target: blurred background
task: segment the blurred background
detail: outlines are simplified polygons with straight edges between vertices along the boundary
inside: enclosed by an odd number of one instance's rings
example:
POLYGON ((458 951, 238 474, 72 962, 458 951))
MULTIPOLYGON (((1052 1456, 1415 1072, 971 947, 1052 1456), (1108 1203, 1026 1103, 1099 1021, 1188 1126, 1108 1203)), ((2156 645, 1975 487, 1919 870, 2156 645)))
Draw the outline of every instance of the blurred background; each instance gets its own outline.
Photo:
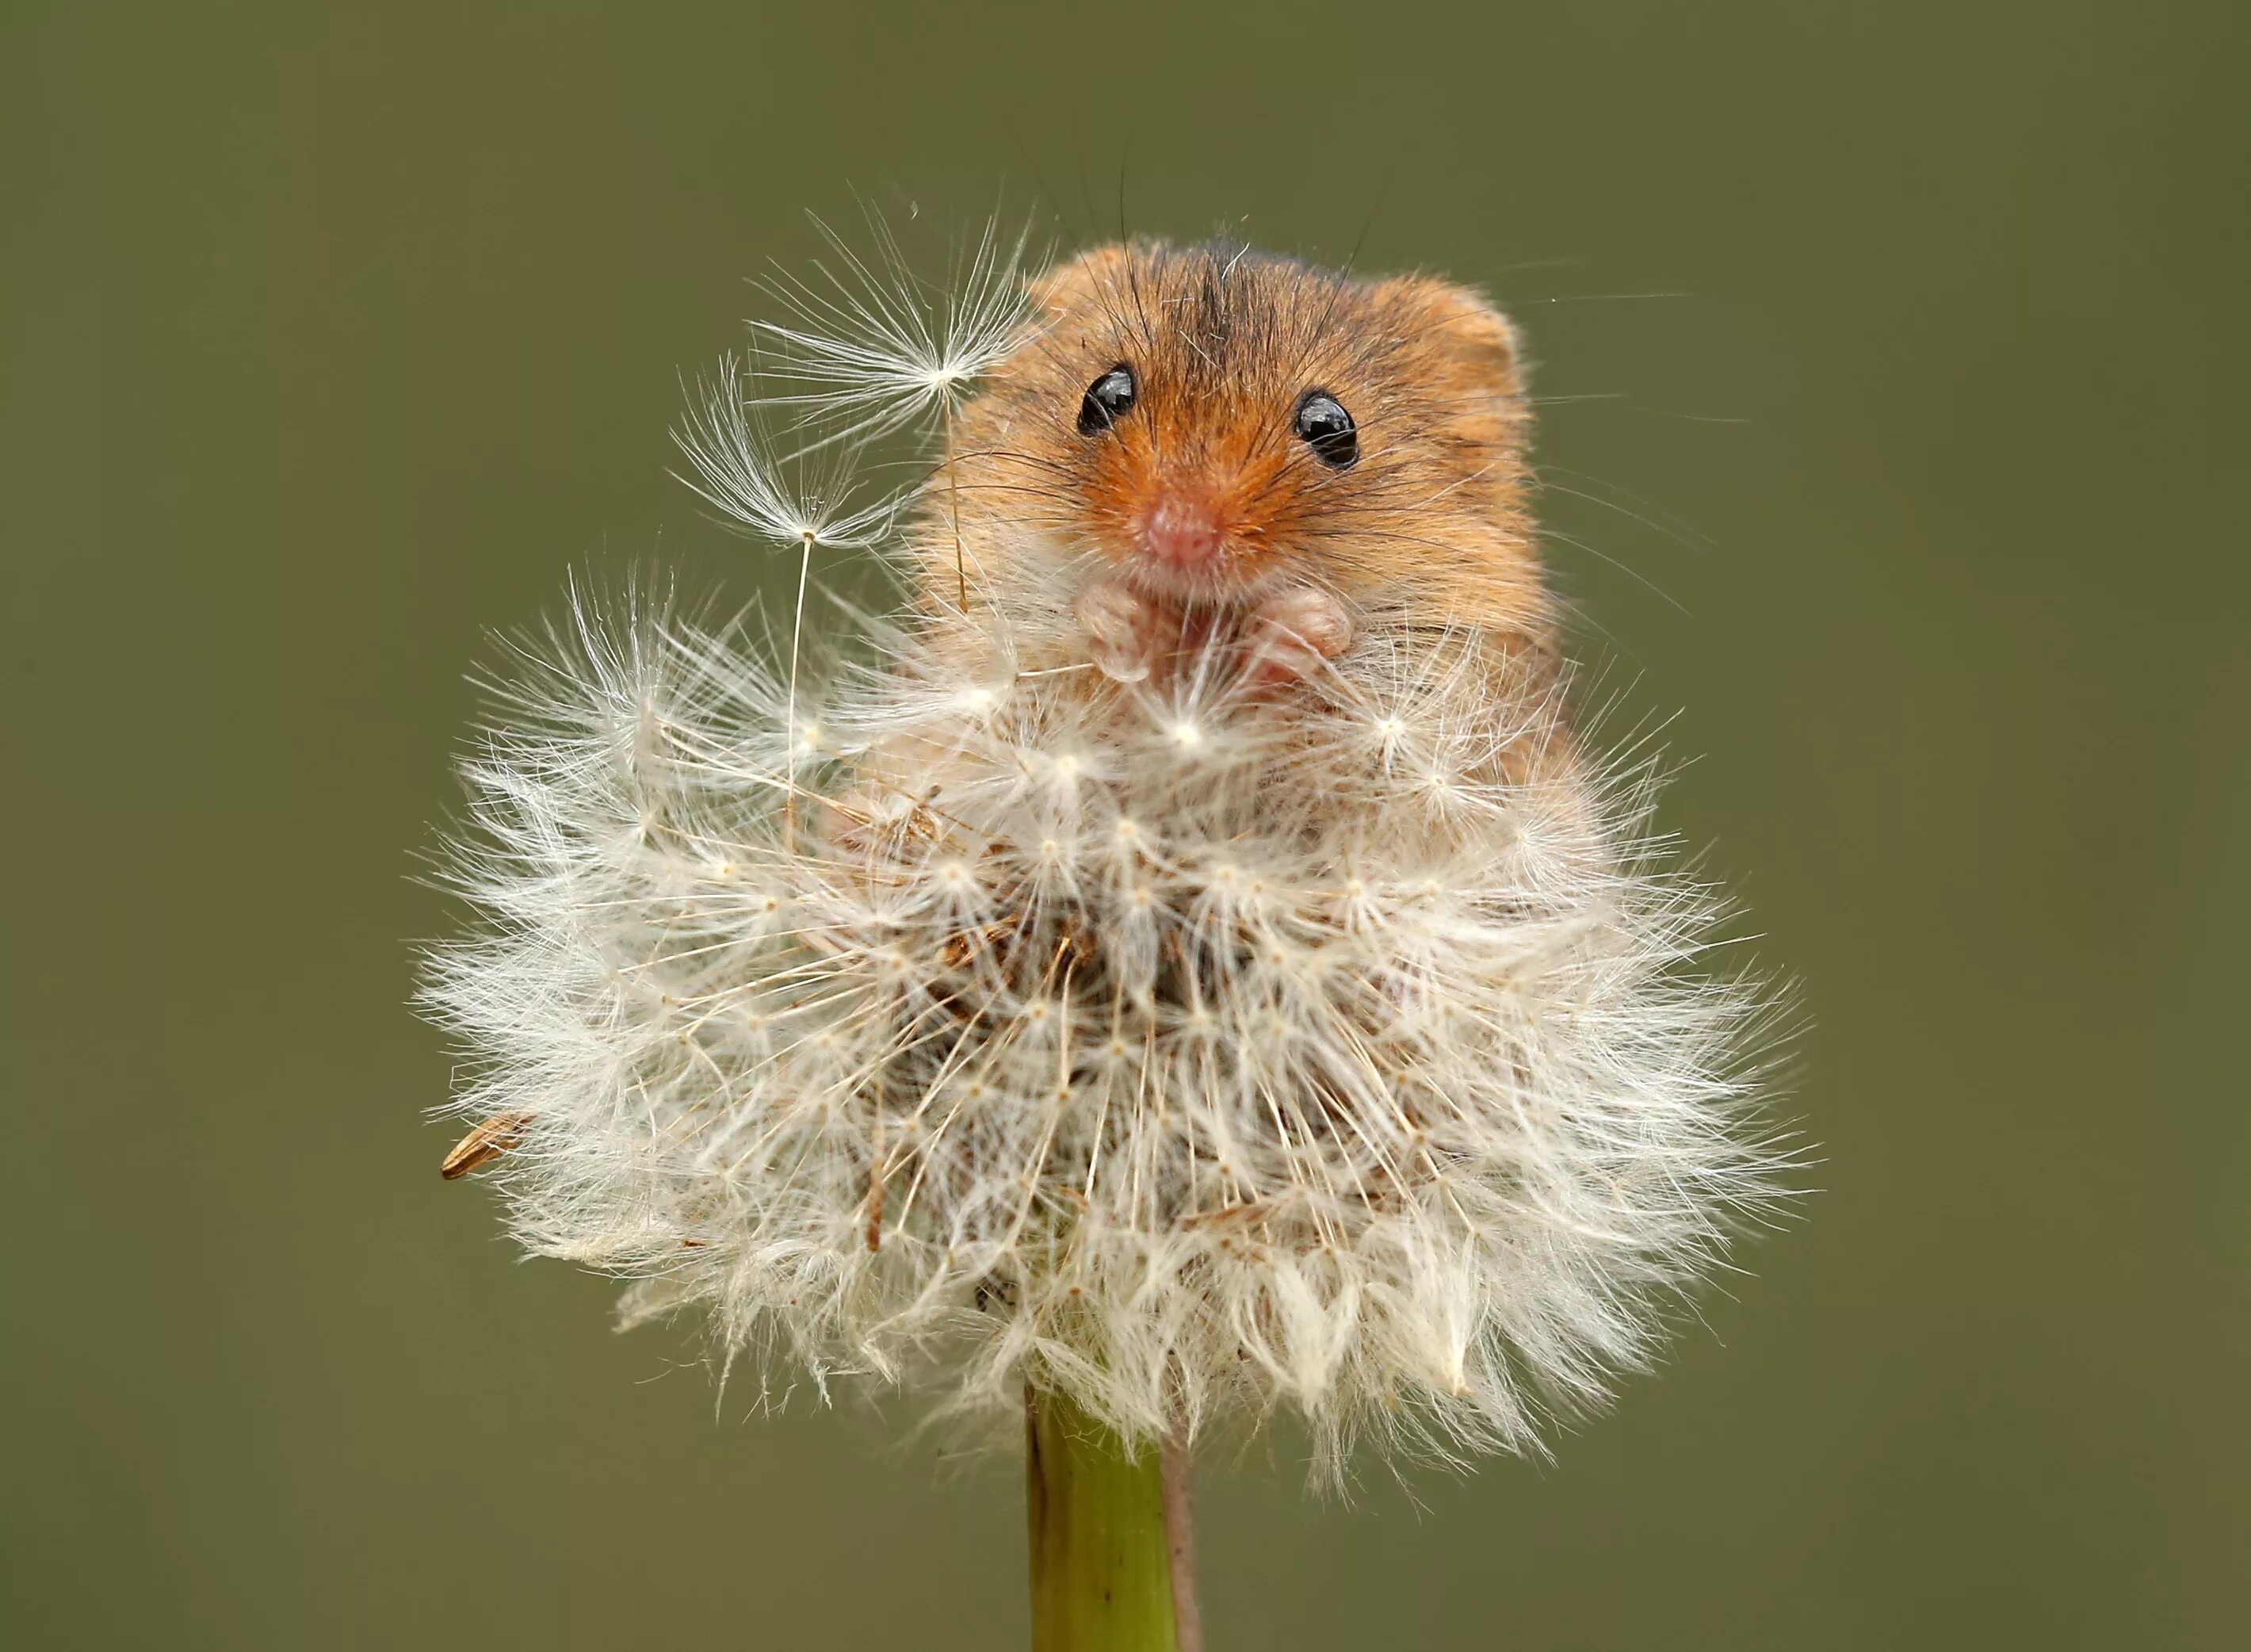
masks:
POLYGON ((11 4, 0 19, 6 327, 0 346, 0 698, 5 736, 5 1481, 0 1640, 21 1648, 1010 1647, 1026 1633, 1017 1464, 948 1461, 897 1400, 756 1416, 745 1383, 721 1396, 685 1329, 612 1335, 607 1283, 511 1256, 483 1190, 439 1182, 447 1051, 408 1010, 415 945, 459 916, 413 878, 442 820, 488 633, 554 609, 568 573, 656 560, 746 598, 778 568, 706 522, 667 472, 680 374, 738 342, 759 270, 815 249, 801 208, 960 226, 1005 201, 1073 239, 1237 226, 1270 246, 1483 282, 1520 317, 1537 353, 1553 563, 1583 615, 1578 642, 1689 757, 1666 816, 1753 909, 1761 955, 1799 981, 1811 1024, 1789 1111, 1820 1148, 1814 1196, 1610 1415, 1559 1439, 1554 1462, 1364 1477, 1349 1506, 1308 1499, 1295 1442, 1206 1469, 1202 1561, 1213 1648, 2233 1648, 2251 1644, 2245 1002, 2247 620, 2245 13, 2230 3, 1290 7, 11 4))

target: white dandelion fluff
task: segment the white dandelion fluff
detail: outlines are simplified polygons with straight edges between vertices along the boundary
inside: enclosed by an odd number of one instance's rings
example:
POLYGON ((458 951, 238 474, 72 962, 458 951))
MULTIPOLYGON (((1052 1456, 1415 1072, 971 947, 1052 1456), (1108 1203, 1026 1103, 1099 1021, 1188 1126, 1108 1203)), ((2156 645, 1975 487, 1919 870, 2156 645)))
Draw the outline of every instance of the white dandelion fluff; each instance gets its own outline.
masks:
POLYGON ((788 455, 758 421, 758 412, 771 403, 748 389, 740 364, 731 356, 723 357, 711 376, 694 385, 684 423, 673 433, 674 443, 694 473, 680 479, 734 526, 777 545, 845 550, 869 547, 882 538, 898 514, 899 500, 883 496, 862 503, 856 495, 846 455, 788 455))
POLYGON ((1763 1197, 1759 1156, 1735 1136, 1733 1041, 1756 1000, 1680 973, 1711 914, 1700 892, 1631 870, 1638 802, 1591 823, 1569 790, 1467 771, 1447 802, 1390 780, 1388 750, 1503 749, 1538 732, 1423 683, 1342 681, 1287 723, 1222 678, 1186 708, 1138 695, 1091 708, 1051 680, 1014 680, 1006 653, 957 620, 938 637, 876 638, 892 669, 829 688, 796 751, 781 749, 786 684, 731 633, 583 607, 544 677, 471 773, 486 847, 464 869, 495 931, 444 955, 433 999, 486 1059, 461 1112, 530 1115, 504 1172, 523 1236, 534 1248, 644 1278, 632 1311, 701 1302, 733 1342, 779 1331, 813 1371, 895 1374, 942 1357, 962 1402, 1011 1406, 1029 1371, 1127 1434, 1291 1402, 1336 1442, 1368 1425, 1522 1447, 1541 1396, 1585 1402, 1646 1354, 1662 1295, 1716 1260, 1731 1214, 1763 1197), (822 800, 788 843, 780 803, 797 786, 822 800), (1183 712, 1211 734, 1181 739, 1183 712))
POLYGON ((817 217, 811 219, 828 250, 806 276, 779 268, 761 284, 787 318, 753 321, 752 331, 773 372, 793 383, 772 399, 815 426, 829 426, 821 441, 865 441, 950 409, 998 362, 1022 345, 1035 318, 1027 299, 1024 264, 1030 233, 1029 223, 1011 235, 989 220, 942 281, 926 280, 916 272, 885 219, 871 212, 866 217, 875 251, 864 254, 817 217))
MULTIPOLYGON (((646 597, 609 607, 585 599, 533 649, 468 767, 473 821, 455 864, 484 925, 433 954, 427 1001, 473 1055, 454 1110, 507 1129, 494 1172, 525 1246, 634 1280, 627 1316, 701 1308, 726 1346, 777 1349, 816 1377, 912 1380, 959 1412, 1015 1411, 1029 1385, 1061 1395, 1130 1440, 1295 1411, 1333 1468, 1363 1434, 1438 1449, 1534 1448, 1544 1416, 1590 1406, 1654 1350, 1668 1308, 1775 1196, 1776 1156, 1754 1121, 1762 993, 1705 963, 1719 901, 1666 866, 1648 829, 1649 771, 1605 772, 1567 728, 1565 680, 1542 650, 1535 582, 1520 623, 1495 605, 1522 549, 1506 496, 1431 483, 1472 462, 1479 488, 1515 484, 1472 441, 1513 443, 1513 378, 1420 448, 1387 434, 1384 370, 1409 383, 1444 294, 1405 297, 1289 266, 1246 295, 1263 342, 1229 370, 1246 403, 1274 376, 1281 455, 1306 377, 1368 411, 1356 469, 1271 470, 1240 601, 1182 610, 1156 670, 1109 675, 1092 667, 1073 598, 1118 555, 1099 503, 1131 481, 1132 435, 1077 415, 1077 391, 1132 348, 1154 464, 1178 462, 1166 374, 1253 335, 1213 309, 1245 263, 1148 249, 1124 323, 1098 254, 1044 293, 1043 330, 992 362, 993 386, 966 410, 958 514, 929 504, 906 549, 924 590, 898 620, 824 626, 820 668, 789 658, 646 597), (1319 657, 1280 684, 1242 638, 1275 581, 1311 581, 1350 619, 1319 657), (1432 598, 1438 559, 1360 553, 1396 527, 1483 559, 1476 600, 1432 598), (1313 311, 1395 344, 1307 366, 1297 318, 1313 311), (953 532, 980 546, 978 602, 937 600, 953 532), (1168 281, 1211 302, 1170 356, 1168 281), (1024 460, 1026 411, 1062 399, 1046 448, 1024 460), (1075 319, 1072 278, 1106 297, 1075 319)), ((725 378, 685 447, 710 496, 781 544, 859 545, 887 518, 813 516, 741 432, 739 385, 725 378)), ((862 324, 923 337, 883 309, 845 313, 835 348, 793 337, 805 359, 863 374, 869 410, 882 373, 849 355, 862 324)))

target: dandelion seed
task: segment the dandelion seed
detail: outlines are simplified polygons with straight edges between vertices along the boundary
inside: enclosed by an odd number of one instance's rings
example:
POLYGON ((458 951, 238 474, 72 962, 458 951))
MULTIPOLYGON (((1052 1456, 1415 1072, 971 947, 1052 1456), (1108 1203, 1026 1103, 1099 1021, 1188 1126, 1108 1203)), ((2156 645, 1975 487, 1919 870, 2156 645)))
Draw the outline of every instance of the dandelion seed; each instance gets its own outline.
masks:
POLYGON ((772 403, 747 392, 739 363, 730 356, 693 389, 684 425, 673 432, 673 441, 695 473, 680 479, 731 522, 781 547, 864 548, 880 541, 897 517, 901 501, 891 497, 856 504, 843 456, 789 458, 758 425, 752 410, 772 403))
POLYGON ((978 380, 1022 344, 1034 324, 1022 273, 1030 226, 1008 236, 989 222, 942 282, 919 278, 886 221, 869 213, 874 254, 863 254, 818 218, 812 220, 829 250, 807 279, 778 268, 763 284, 790 319, 752 322, 753 333, 772 354, 774 372, 798 386, 773 399, 827 429, 821 440, 861 443, 954 406, 978 380))
MULTIPOLYGON (((871 211, 866 218, 876 250, 865 257, 816 216, 811 220, 830 250, 808 279, 779 269, 762 284, 789 316, 788 321, 753 321, 752 330, 774 374, 797 387, 771 396, 769 405, 797 413, 807 433, 803 451, 859 448, 934 414, 944 420, 949 449, 952 448, 952 413, 975 382, 1026 341, 1034 326, 1022 269, 1030 226, 1007 239, 989 221, 966 257, 957 257, 948 280, 934 284, 918 276, 886 220, 871 211)), ((949 463, 946 482, 960 608, 968 609, 967 573, 959 529, 957 479, 949 463)))
POLYGON ((789 763, 784 778, 793 808, 799 743, 796 704, 806 599, 814 549, 856 549, 876 544, 897 517, 897 499, 855 506, 844 471, 834 465, 819 475, 807 474, 801 461, 795 478, 755 428, 744 396, 738 369, 731 356, 692 400, 687 426, 672 433, 675 443, 697 474, 682 481, 740 526, 776 544, 797 548, 800 559, 793 617, 788 672, 789 700, 785 720, 789 763))

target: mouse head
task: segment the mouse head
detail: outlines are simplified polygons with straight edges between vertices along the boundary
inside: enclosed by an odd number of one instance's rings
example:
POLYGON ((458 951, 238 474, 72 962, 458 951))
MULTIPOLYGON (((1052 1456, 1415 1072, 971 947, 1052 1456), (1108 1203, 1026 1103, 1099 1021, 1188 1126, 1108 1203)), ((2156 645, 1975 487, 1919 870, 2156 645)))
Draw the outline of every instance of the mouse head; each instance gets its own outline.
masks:
POLYGON ((1292 582, 1322 587, 1350 604, 1416 608, 1434 619, 1504 628, 1536 628, 1545 610, 1524 502, 1527 424, 1515 335, 1500 314, 1464 288, 1417 276, 1363 281, 1236 246, 1137 243, 1097 248, 1052 270, 1034 285, 1042 330, 1000 365, 957 420, 947 486, 981 567, 1001 579, 1009 559, 1044 552, 1182 607, 1229 607, 1292 582))

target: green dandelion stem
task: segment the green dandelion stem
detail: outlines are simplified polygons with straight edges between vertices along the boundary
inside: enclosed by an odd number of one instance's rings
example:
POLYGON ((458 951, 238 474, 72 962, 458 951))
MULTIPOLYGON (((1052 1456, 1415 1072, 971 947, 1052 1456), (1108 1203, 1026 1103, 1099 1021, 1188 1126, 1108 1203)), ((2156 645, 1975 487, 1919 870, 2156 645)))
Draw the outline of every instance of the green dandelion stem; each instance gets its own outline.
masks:
POLYGON ((1197 1652, 1200 1644, 1189 1563, 1186 1453, 1151 1446, 1136 1452, 1065 1398, 1028 1392, 1027 1485, 1034 1652, 1197 1652))

